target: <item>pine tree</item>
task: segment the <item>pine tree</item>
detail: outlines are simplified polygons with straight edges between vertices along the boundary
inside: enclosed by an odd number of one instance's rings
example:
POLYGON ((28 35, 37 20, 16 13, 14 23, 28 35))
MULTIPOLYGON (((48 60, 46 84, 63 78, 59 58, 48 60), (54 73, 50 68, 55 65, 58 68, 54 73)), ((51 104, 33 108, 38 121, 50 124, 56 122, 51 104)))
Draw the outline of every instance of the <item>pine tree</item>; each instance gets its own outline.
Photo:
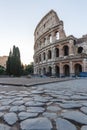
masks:
POLYGON ((23 68, 21 66, 23 65, 21 65, 20 52, 18 47, 13 46, 13 51, 10 50, 9 56, 7 61, 7 65, 6 63, 7 67, 6 71, 7 69, 7 74, 16 76, 20 76, 22 71, 21 69, 23 68))

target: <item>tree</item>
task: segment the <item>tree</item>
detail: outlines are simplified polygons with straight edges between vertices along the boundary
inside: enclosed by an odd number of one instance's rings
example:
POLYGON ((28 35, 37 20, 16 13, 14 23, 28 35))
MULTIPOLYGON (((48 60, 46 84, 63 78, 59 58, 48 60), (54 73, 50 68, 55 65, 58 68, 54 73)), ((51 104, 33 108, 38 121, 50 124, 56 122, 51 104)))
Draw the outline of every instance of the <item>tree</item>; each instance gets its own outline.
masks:
POLYGON ((28 64, 30 65, 26 65, 24 72, 24 74, 28 75, 29 74, 33 74, 33 63, 28 64))
POLYGON ((16 76, 20 76, 22 71, 21 69, 22 69, 21 61, 20 56, 20 52, 18 47, 13 46, 13 50, 11 52, 11 49, 9 55, 6 65, 6 70, 7 74, 16 76))
POLYGON ((0 65, 0 75, 6 74, 5 73, 5 68, 4 67, 0 65))

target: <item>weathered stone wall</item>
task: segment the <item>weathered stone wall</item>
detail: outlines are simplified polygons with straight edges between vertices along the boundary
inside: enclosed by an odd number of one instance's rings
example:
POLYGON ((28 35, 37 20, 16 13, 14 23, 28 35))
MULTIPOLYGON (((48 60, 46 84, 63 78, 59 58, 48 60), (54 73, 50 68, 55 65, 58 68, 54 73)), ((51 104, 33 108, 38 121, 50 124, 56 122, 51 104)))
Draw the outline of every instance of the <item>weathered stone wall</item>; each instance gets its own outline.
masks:
POLYGON ((65 33, 63 25, 63 21, 60 20, 57 15, 52 9, 46 16, 44 16, 37 26, 35 30, 34 37, 35 35, 34 53, 34 73, 44 75, 44 74, 49 75, 56 75, 61 77, 62 76, 69 76, 78 75, 80 71, 81 72, 85 72, 87 67, 87 61, 86 63, 87 55, 87 40, 86 36, 82 37, 81 39, 77 39, 73 36, 71 35, 67 37, 65 33))
POLYGON ((8 58, 8 56, 0 56, 0 65, 6 68, 6 62, 8 58))

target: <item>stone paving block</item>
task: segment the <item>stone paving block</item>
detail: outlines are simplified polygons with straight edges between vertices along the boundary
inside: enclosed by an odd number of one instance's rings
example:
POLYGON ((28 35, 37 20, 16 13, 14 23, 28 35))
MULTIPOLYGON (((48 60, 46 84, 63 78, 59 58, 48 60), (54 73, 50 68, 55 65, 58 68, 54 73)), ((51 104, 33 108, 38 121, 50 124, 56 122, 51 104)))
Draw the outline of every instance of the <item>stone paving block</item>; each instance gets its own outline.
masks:
POLYGON ((48 118, 38 117, 40 118, 28 119, 26 120, 21 122, 20 125, 21 129, 24 130, 51 130, 52 129, 52 125, 50 121, 51 120, 46 119, 48 118))
POLYGON ((66 120, 61 118, 57 118, 56 120, 56 124, 57 130, 77 130, 75 126, 76 125, 74 125, 70 122, 66 120))

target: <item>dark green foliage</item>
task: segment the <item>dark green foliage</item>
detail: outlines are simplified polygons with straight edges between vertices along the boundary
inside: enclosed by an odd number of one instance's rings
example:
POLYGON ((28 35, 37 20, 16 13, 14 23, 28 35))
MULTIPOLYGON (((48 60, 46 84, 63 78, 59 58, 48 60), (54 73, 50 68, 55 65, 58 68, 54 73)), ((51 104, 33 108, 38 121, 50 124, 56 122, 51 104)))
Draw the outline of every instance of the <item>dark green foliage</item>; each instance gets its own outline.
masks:
POLYGON ((5 73, 5 68, 4 67, 0 65, 0 75, 6 74, 5 73))
POLYGON ((25 66, 24 73, 25 75, 32 74, 33 74, 33 63, 30 64, 25 66))
POLYGON ((7 74, 15 76, 20 76, 22 72, 22 67, 20 57, 20 52, 18 47, 13 46, 13 50, 11 52, 11 49, 9 55, 6 66, 6 70, 7 74))

